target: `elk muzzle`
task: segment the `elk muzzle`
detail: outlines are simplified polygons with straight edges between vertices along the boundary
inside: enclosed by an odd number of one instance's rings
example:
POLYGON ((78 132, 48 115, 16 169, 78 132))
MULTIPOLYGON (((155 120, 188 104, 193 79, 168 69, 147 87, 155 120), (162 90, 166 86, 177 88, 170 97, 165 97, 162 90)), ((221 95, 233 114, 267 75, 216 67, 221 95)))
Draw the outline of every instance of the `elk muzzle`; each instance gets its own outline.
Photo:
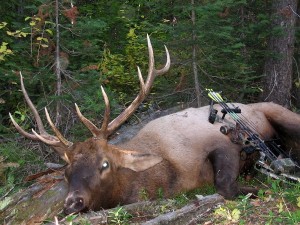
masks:
POLYGON ((65 200, 64 207, 64 213, 67 214, 72 214, 77 213, 88 210, 88 199, 81 195, 77 192, 73 192, 69 193, 65 200))

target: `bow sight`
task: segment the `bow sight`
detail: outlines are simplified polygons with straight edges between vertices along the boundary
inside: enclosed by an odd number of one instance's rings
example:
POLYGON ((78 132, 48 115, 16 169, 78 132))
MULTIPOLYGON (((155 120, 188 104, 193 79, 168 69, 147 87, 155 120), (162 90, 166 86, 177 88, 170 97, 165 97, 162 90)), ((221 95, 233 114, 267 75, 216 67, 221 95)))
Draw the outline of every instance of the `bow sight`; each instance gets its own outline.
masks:
POLYGON ((241 156, 246 154, 246 156, 255 152, 259 150, 260 156, 259 160, 255 164, 255 169, 273 178, 287 181, 300 182, 300 177, 295 175, 296 168, 300 168, 298 164, 292 160, 280 146, 277 142, 278 140, 265 141, 261 139, 259 133, 255 129, 253 123, 243 116, 239 107, 229 106, 223 99, 220 94, 208 88, 208 95, 211 99, 209 116, 208 118, 209 122, 213 124, 218 118, 218 121, 223 123, 226 115, 229 114, 236 124, 234 125, 228 123, 220 127, 220 132, 226 135, 228 135, 232 142, 238 144, 242 145, 242 149, 241 156), (214 109, 214 103, 218 103, 222 108, 221 113, 223 113, 221 118, 217 117, 218 110, 214 109), (241 113, 241 116, 237 115, 241 113))

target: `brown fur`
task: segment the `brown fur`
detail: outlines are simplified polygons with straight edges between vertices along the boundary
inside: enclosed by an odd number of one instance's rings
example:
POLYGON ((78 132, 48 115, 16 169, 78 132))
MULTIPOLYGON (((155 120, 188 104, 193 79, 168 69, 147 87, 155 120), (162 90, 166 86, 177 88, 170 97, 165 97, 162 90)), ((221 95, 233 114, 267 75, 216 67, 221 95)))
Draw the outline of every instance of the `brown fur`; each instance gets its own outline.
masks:
MULTIPOLYGON (((190 108, 183 111, 159 118, 148 123, 134 138, 119 146, 108 145, 105 141, 92 138, 84 142, 75 144, 72 148, 70 158, 70 163, 66 171, 66 177, 69 183, 69 194, 66 200, 65 209, 66 213, 78 212, 84 209, 97 209, 114 207, 119 204, 126 204, 138 201, 145 195, 150 199, 158 197, 158 190, 161 189, 164 195, 168 197, 181 192, 191 190, 209 183, 214 183, 218 192, 227 198, 232 198, 240 193, 248 192, 249 190, 238 187, 236 180, 239 174, 241 165, 240 160, 241 146, 231 142, 229 137, 218 131, 222 123, 212 124, 208 122, 209 106, 198 108, 190 108), (108 162, 110 166, 105 169, 100 169, 104 162, 108 162)), ((293 155, 299 156, 298 140, 299 136, 300 116, 282 107, 272 103, 258 103, 249 105, 235 104, 241 108, 242 114, 252 122, 263 139, 268 140, 275 136, 282 136, 291 149, 293 155), (293 134, 289 136, 285 134, 293 134)), ((225 123, 234 123, 227 115, 225 123)), ((215 107, 220 111, 219 106, 215 107)))

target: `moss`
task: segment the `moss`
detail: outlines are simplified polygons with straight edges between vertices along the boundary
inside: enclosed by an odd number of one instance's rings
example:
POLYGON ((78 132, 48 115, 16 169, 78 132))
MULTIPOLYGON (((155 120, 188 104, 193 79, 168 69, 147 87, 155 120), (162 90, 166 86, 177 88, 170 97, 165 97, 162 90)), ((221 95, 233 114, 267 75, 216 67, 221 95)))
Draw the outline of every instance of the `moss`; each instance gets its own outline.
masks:
MULTIPOLYGON (((67 188, 64 182, 59 182, 49 189, 41 193, 34 193, 34 195, 30 194, 22 198, 21 202, 16 201, 14 205, 10 206, 6 211, 4 216, 2 214, 0 218, 9 218, 9 221, 6 220, 7 223, 16 224, 22 224, 24 223, 29 224, 40 223, 44 220, 48 218, 52 218, 56 215, 62 210, 64 202, 67 192, 67 188)), ((45 189, 48 187, 44 187, 45 189)))

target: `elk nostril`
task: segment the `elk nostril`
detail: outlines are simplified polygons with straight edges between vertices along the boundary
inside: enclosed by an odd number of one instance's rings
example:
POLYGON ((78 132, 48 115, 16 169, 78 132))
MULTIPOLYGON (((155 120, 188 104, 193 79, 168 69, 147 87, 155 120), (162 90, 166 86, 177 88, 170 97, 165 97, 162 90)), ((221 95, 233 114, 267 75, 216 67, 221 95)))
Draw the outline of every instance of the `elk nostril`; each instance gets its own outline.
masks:
POLYGON ((66 202, 64 208, 65 215, 66 214, 77 213, 86 209, 85 202, 84 204, 84 199, 81 197, 76 197, 71 199, 69 198, 66 202))
POLYGON ((76 198, 75 208, 84 208, 84 202, 83 198, 76 198))

